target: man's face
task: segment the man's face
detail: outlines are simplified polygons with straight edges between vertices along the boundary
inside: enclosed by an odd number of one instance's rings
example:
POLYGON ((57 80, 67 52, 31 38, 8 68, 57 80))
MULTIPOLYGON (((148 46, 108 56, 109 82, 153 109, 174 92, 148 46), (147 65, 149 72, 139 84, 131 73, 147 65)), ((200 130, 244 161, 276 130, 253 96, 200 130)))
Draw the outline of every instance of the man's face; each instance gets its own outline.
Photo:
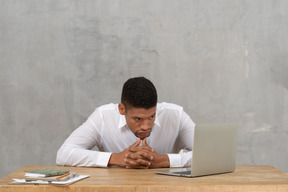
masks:
POLYGON ((144 138, 149 137, 153 127, 156 115, 156 106, 148 109, 140 108, 129 107, 128 109, 125 109, 125 106, 123 104, 119 104, 119 111, 121 115, 125 115, 126 121, 127 124, 130 130, 134 133, 136 137, 138 137, 143 140, 144 138))

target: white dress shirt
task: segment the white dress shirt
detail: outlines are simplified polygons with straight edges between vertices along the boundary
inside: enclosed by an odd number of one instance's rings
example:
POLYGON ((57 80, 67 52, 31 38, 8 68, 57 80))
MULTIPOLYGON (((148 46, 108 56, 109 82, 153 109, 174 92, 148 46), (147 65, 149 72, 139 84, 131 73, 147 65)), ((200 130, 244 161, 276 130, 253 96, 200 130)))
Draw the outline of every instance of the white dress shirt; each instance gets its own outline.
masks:
MULTIPOLYGON (((118 104, 107 104, 96 109, 87 120, 87 121, 74 131, 66 140, 58 151, 56 162, 58 165, 77 166, 102 167, 107 167, 111 154, 121 152, 131 145, 136 142, 137 138, 131 130, 127 127, 125 116, 120 114, 118 108, 118 104), (96 146, 100 151, 91 150, 96 146)), ((171 103, 158 103, 156 110, 156 118, 150 135, 147 139, 147 144, 157 152, 162 155, 168 155, 170 163, 170 167, 185 167, 191 165, 192 149, 194 134, 194 130, 195 124, 188 115, 184 112, 182 107, 171 103), (181 149, 187 150, 187 152, 179 153, 181 149)))

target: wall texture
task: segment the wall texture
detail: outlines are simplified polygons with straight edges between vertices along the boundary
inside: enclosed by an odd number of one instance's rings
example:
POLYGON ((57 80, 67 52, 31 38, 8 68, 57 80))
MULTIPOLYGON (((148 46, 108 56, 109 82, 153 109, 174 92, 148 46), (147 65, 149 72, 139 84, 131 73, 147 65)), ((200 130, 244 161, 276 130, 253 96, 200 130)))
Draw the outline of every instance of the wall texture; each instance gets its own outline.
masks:
POLYGON ((239 134, 237 164, 269 164, 288 172, 288 30, 288 1, 280 0, 127 0, 0 0, 0 170, 1 177, 27 164, 54 164, 57 150, 71 132, 84 122, 97 106, 112 102, 119 102, 121 86, 128 77, 143 75, 151 79, 159 91, 159 100, 180 104, 196 123, 231 122, 239 122, 239 134))

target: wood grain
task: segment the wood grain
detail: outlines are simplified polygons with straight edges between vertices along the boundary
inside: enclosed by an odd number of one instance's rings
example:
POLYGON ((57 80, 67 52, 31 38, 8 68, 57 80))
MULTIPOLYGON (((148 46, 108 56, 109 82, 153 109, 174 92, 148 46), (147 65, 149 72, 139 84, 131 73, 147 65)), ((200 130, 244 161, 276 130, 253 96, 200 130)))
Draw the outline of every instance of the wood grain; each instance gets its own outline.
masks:
POLYGON ((0 179, 0 191, 5 192, 12 191, 19 192, 23 191, 27 192, 50 191, 56 192, 69 191, 76 192, 83 191, 87 192, 98 191, 135 191, 139 192, 150 191, 227 191, 288 191, 288 175, 272 166, 237 166, 235 172, 233 173, 214 175, 194 178, 187 178, 161 175, 155 174, 153 169, 144 170, 136 169, 108 168, 94 168, 64 167, 73 172, 77 172, 81 175, 90 175, 91 177, 68 186, 36 185, 11 185, 12 178, 24 178, 24 170, 48 167, 63 168, 58 166, 25 166, 20 169, 0 179))

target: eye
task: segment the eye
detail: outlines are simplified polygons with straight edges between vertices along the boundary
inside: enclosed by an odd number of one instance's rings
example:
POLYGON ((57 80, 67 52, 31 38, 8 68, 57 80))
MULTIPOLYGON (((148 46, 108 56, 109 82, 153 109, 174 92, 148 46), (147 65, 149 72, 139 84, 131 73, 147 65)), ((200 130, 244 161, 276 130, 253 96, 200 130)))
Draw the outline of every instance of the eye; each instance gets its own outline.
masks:
POLYGON ((155 115, 153 115, 149 117, 150 120, 154 119, 155 115))
POLYGON ((140 121, 142 119, 138 117, 134 117, 135 122, 136 121, 140 121))

